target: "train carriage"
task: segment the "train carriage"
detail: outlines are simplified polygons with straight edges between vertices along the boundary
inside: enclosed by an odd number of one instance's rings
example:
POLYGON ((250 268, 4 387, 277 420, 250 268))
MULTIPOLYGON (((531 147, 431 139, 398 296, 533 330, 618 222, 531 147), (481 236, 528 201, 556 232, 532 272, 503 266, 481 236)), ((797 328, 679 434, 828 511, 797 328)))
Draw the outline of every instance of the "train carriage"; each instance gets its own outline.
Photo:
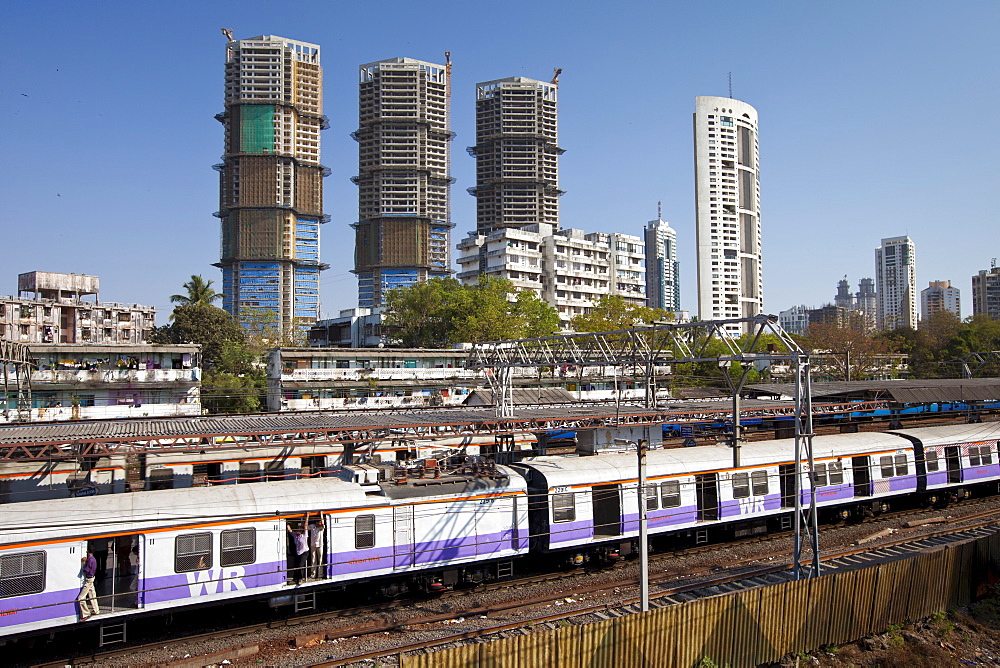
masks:
POLYGON ((998 453, 998 441, 1000 437, 1000 423, 981 423, 977 424, 935 426, 894 432, 912 441, 920 453, 919 463, 921 483, 920 491, 925 492, 931 501, 940 501, 941 492, 948 491, 956 498, 965 498, 970 494, 970 486, 1000 481, 1000 457, 998 453))

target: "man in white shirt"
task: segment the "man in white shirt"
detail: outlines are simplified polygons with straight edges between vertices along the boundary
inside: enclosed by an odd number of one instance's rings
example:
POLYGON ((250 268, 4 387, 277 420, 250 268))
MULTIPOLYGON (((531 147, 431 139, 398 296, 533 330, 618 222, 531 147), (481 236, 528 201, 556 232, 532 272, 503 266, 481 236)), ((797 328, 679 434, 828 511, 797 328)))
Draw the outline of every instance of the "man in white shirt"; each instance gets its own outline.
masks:
POLYGON ((309 525, 308 534, 310 563, 312 572, 312 577, 318 579, 322 579, 326 577, 326 570, 324 552, 324 528, 322 522, 322 516, 317 516, 309 525))

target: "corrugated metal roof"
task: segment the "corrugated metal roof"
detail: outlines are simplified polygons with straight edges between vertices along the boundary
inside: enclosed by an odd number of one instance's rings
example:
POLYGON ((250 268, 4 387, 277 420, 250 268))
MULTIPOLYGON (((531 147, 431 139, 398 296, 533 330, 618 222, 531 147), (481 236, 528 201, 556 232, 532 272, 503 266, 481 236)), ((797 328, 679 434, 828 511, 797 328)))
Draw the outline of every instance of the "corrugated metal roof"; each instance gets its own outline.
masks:
MULTIPOLYGON (((891 396, 895 401, 903 403, 928 403, 956 401, 967 401, 1000 400, 1000 378, 977 378, 973 379, 920 379, 898 380, 834 382, 812 383, 812 398, 825 398, 855 396, 891 396)), ((793 384, 781 384, 773 383, 747 386, 748 390, 767 394, 789 396, 794 394, 795 389, 793 384)))

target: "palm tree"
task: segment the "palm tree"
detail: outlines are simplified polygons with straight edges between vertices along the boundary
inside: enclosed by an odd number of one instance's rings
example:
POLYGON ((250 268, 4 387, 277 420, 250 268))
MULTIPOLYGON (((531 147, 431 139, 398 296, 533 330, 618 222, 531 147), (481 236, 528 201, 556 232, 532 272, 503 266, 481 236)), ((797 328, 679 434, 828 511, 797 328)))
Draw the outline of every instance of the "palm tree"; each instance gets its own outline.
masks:
POLYGON ((223 294, 215 292, 211 287, 214 281, 205 279, 200 275, 192 275, 190 280, 181 286, 187 290, 187 295, 175 294, 170 296, 170 301, 185 306, 193 305, 208 306, 214 302, 222 298, 223 294))

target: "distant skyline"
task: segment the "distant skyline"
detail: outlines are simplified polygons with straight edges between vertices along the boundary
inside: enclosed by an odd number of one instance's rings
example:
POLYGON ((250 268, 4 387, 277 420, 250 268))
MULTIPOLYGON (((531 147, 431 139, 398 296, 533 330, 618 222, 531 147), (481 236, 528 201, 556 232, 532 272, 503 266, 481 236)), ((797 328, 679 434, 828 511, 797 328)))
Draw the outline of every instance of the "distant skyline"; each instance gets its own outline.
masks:
POLYGON ((838 279, 874 276, 873 250, 882 238, 909 235, 920 253, 916 285, 947 279, 963 292, 963 317, 971 314, 971 277, 1000 255, 994 197, 1000 182, 999 137, 989 126, 1000 95, 992 84, 1000 57, 1000 3, 990 0, 953 3, 848 1, 834 4, 633 2, 621 4, 513 0, 499 13, 494 3, 424 3, 382 2, 376 17, 365 5, 306 0, 289 5, 263 1, 153 4, 111 1, 97 4, 73 2, 5 3, 0 12, 10 46, 0 82, 4 128, 0 206, 7 260, 0 276, 0 294, 16 294, 17 274, 36 270, 100 275, 102 300, 155 305, 162 325, 171 311, 170 298, 192 274, 201 274, 222 290, 219 269, 218 176, 210 167, 220 161, 224 128, 213 117, 223 110, 224 27, 238 39, 269 34, 320 44, 325 78, 324 108, 332 128, 323 132, 322 162, 333 172, 325 181, 325 211, 333 220, 322 226, 322 315, 328 317, 357 304, 352 223, 358 220, 357 172, 358 65, 400 56, 441 63, 446 49, 452 53, 452 213, 454 241, 476 228, 476 201, 464 191, 475 184, 475 162, 463 149, 475 144, 475 83, 513 76, 550 80, 553 68, 562 67, 559 92, 561 226, 638 235, 663 200, 663 217, 678 233, 683 309, 697 312, 692 114, 696 96, 728 96, 728 72, 732 72, 733 95, 759 111, 764 311, 775 314, 796 304, 820 305, 834 300, 838 279))

